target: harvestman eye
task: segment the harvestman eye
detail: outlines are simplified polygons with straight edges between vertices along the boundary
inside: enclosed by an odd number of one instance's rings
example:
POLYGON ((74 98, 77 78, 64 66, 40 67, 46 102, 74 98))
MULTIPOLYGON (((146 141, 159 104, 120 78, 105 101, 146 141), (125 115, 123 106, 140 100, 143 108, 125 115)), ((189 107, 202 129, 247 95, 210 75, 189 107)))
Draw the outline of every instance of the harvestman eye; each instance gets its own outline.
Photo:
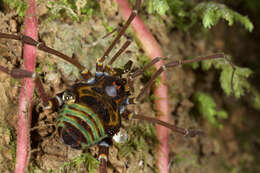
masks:
POLYGON ((108 96, 109 95, 111 97, 116 97, 117 95, 117 85, 110 85, 112 86, 107 86, 105 89, 105 90, 108 96))

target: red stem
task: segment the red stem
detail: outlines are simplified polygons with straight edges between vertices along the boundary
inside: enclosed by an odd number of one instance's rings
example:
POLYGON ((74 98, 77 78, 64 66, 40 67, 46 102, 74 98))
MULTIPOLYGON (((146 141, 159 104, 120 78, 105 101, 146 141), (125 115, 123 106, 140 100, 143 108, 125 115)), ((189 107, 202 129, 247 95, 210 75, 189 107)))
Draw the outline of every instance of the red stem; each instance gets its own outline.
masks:
MULTIPOLYGON (((30 131, 31 117, 32 97, 34 89, 34 82, 30 78, 22 79, 22 86, 20 92, 19 108, 18 117, 17 140, 16 156, 15 173, 21 173, 26 172, 28 164, 29 159, 30 145, 30 131)), ((27 0, 28 6, 29 6, 26 12, 26 15, 24 19, 25 30, 24 34, 33 38, 37 40, 37 28, 38 26, 36 14, 36 7, 35 0, 27 0)), ((36 48, 25 44, 23 49, 24 67, 26 70, 34 72, 35 66, 36 48)))
MULTIPOLYGON (((149 30, 138 15, 134 20, 131 25, 137 38, 140 42, 146 54, 152 59, 156 57, 163 57, 163 54, 161 48, 149 30)), ((161 81, 158 87, 155 89, 154 94, 156 96, 155 105, 157 111, 159 115, 158 118, 159 119, 166 122, 169 122, 170 116, 169 106, 168 99, 168 87, 164 84, 166 80, 166 75, 164 72, 161 76, 161 81)), ((164 173, 169 173, 168 142, 168 129, 160 125, 156 125, 156 130, 158 138, 160 142, 158 149, 158 153, 157 158, 158 158, 157 165, 159 169, 159 172, 164 173)), ((119 7, 119 9, 125 20, 129 17, 132 10, 127 0, 116 0, 119 7)), ((155 65, 157 69, 163 64, 161 61, 155 65)))

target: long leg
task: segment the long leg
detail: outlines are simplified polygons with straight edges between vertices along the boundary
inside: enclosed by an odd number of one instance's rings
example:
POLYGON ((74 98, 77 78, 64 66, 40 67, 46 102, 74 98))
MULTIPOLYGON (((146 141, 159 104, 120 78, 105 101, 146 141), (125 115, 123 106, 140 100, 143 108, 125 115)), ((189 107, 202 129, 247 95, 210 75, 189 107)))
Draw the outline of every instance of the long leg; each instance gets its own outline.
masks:
POLYGON ((158 57, 155 58, 141 69, 140 69, 136 71, 128 77, 130 78, 131 79, 132 79, 138 76, 143 74, 147 69, 158 62, 164 58, 158 57))
MULTIPOLYGON (((187 129, 181 128, 176 126, 160 120, 159 119, 146 116, 140 115, 135 114, 126 109, 121 115, 123 115, 121 116, 127 120, 136 119, 147 121, 151 123, 153 123, 158 124, 167 128, 168 128, 174 132, 176 132, 184 136, 189 137, 193 137, 197 135, 205 135, 205 133, 201 130, 191 129, 187 129)), ((134 104, 134 102, 132 102, 128 104, 134 104)))
MULTIPOLYGON (((156 71, 137 97, 136 99, 132 98, 131 97, 131 101, 132 102, 128 101, 128 104, 135 104, 135 102, 140 100, 143 95, 151 86, 159 75, 168 68, 173 67, 175 67, 184 64, 206 60, 221 58, 225 59, 229 62, 233 69, 232 74, 231 85, 232 87, 232 84, 235 68, 233 64, 227 59, 223 53, 218 53, 220 54, 209 55, 211 56, 200 57, 188 60, 170 61, 172 62, 167 63, 162 66, 156 71)), ((196 136, 197 135, 204 135, 204 132, 200 130, 191 129, 187 129, 181 128, 163 121, 156 119, 158 118, 153 118, 141 115, 136 115, 127 110, 125 110, 122 114, 123 117, 129 120, 130 119, 134 118, 135 119, 144 120, 149 122, 158 124, 168 128, 175 132, 179 133, 185 136, 192 137, 196 136)), ((136 77, 144 73, 144 71, 153 65, 163 59, 159 57, 158 57, 154 59, 149 63, 142 69, 140 69, 130 74, 128 77, 129 82, 133 81, 136 77)))
MULTIPOLYGON (((110 75, 114 75, 115 72, 116 74, 120 76, 121 74, 125 73, 125 70, 124 70, 117 68, 113 68, 113 70, 111 70, 111 66, 116 59, 123 53, 130 44, 132 42, 129 40, 128 39, 116 53, 105 67, 103 67, 103 63, 100 63, 98 58, 97 60, 96 65, 96 72, 100 72, 102 73, 104 71, 108 73, 112 73, 110 72, 114 73, 110 75)), ((126 69, 125 66, 124 69, 126 69)))
POLYGON ((124 49, 125 51, 130 44, 132 42, 129 40, 127 40, 123 45, 112 58, 109 62, 108 65, 112 65, 117 58, 124 52, 124 49))
POLYGON ((156 118, 149 117, 141 115, 132 115, 132 118, 136 119, 143 120, 154 123, 161 125, 170 129, 173 131, 183 135, 183 136, 192 137, 196 136, 197 135, 205 135, 205 133, 201 130, 191 129, 187 129, 181 128, 176 126, 160 120, 156 118))
POLYGON ((138 12, 139 7, 140 9, 141 0, 136 0, 136 2, 134 8, 134 9, 129 17, 127 21, 122 28, 117 36, 113 41, 106 51, 105 52, 102 58, 98 60, 100 61, 98 62, 104 62, 104 61, 109 55, 109 54, 115 45, 121 37, 123 34, 124 36, 124 34, 126 30, 129 26, 136 16, 138 12))
MULTIPOLYGON (((187 64, 193 62, 197 62, 205 60, 209 60, 214 59, 223 58, 227 60, 229 62, 233 69, 232 73, 231 82, 231 86, 233 91, 233 79, 235 70, 235 66, 226 58, 225 54, 221 53, 217 53, 219 54, 216 54, 208 56, 200 57, 187 60, 182 60, 172 61, 168 63, 167 63, 162 66, 153 74, 151 78, 145 86, 141 91, 139 95, 138 95, 136 99, 138 102, 141 98, 152 85, 157 77, 164 71, 169 68, 178 66, 183 64, 187 64)), ((139 73, 134 74, 134 77, 138 77, 137 76, 142 74, 142 72, 137 72, 139 73)), ((152 64, 154 64, 154 62, 152 63, 152 62, 146 66, 150 66, 152 64)))
POLYGON ((44 51, 57 56, 79 68, 80 71, 82 71, 86 68, 79 63, 75 57, 76 56, 72 56, 72 58, 71 58, 64 54, 51 48, 47 46, 42 42, 39 42, 35 40, 28 36, 24 35, 11 35, 13 34, 0 33, 0 38, 12 39, 21 41, 23 43, 31 45, 36 47, 40 50, 44 51))
POLYGON ((47 107, 49 103, 48 104, 48 99, 47 95, 44 90, 42 83, 40 79, 36 74, 36 73, 31 72, 23 69, 19 69, 15 68, 11 70, 10 70, 7 68, 0 65, 0 71, 1 71, 9 75, 14 78, 18 79, 25 78, 33 78, 35 80, 35 84, 38 92, 43 103, 43 106, 46 107, 47 107))

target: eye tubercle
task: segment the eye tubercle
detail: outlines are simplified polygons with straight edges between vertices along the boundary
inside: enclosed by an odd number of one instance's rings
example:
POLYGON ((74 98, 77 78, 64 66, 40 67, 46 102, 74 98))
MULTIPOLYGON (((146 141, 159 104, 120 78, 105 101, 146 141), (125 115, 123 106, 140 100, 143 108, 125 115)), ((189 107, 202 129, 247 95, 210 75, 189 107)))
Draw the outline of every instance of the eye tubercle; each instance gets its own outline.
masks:
POLYGON ((115 85, 110 85, 112 86, 108 86, 105 88, 106 94, 110 96, 110 97, 114 97, 117 96, 117 87, 119 86, 115 85))

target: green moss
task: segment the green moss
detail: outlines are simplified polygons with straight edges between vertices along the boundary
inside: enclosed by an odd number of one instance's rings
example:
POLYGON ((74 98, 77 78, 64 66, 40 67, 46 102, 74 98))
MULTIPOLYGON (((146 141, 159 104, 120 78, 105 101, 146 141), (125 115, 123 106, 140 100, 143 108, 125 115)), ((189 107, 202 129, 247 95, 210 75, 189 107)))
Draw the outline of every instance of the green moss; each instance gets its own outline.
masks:
POLYGON ((60 0, 58 1, 48 1, 47 6, 47 7, 49 11, 50 19, 61 19, 70 18, 78 22, 85 20, 86 20, 92 16, 99 8, 98 2, 97 1, 93 1, 77 0, 78 1, 70 0, 60 0))
POLYGON ((99 166, 99 161, 95 158, 89 153, 84 153, 74 158, 68 162, 65 162, 62 167, 61 167, 59 171, 61 171, 61 172, 65 170, 67 171, 71 171, 75 170, 80 171, 80 168, 85 167, 89 172, 90 173, 95 173, 97 169, 99 166))
POLYGON ((219 128, 222 128, 222 124, 217 120, 219 119, 226 119, 228 116, 227 112, 224 110, 217 110, 215 101, 214 100, 209 94, 202 92, 196 92, 193 96, 193 100, 198 111, 200 115, 201 115, 213 125, 219 128))
POLYGON ((229 8, 225 5, 221 3, 211 2, 212 1, 206 2, 196 3, 196 1, 192 0, 148 0, 143 3, 147 10, 149 14, 153 13, 158 15, 163 16, 167 15, 167 18, 170 18, 175 27, 185 30, 189 29, 192 26, 201 22, 205 28, 210 28, 218 23, 221 18, 227 21, 229 26, 233 26, 234 22, 238 22, 242 24, 247 30, 251 32, 254 28, 252 23, 247 16, 244 16, 233 10, 229 8))
POLYGON ((0 123, 0 129, 1 133, 0 135, 4 138, 0 141, 3 145, 0 146, 0 152, 2 152, 2 150, 8 151, 10 155, 12 158, 11 162, 7 159, 2 163, 2 167, 3 165, 5 169, 13 170, 15 165, 16 157, 16 137, 15 130, 7 125, 2 123, 0 123))
POLYGON ((260 110, 260 94, 255 88, 251 87, 251 91, 252 95, 250 98, 250 103, 252 106, 254 108, 258 110, 260 110))
POLYGON ((119 155, 122 157, 126 157, 135 153, 136 152, 138 152, 146 150, 150 147, 151 148, 155 148, 158 143, 158 138, 157 140, 156 134, 154 128, 151 124, 145 123, 141 123, 143 124, 138 124, 133 126, 128 130, 128 134, 130 137, 129 141, 121 146, 120 147, 119 155))
MULTIPOLYGON (((43 172, 37 165, 33 164, 34 165, 30 164, 28 170, 29 173, 42 173, 43 172)), ((53 171, 49 170, 48 169, 47 173, 53 173, 53 171)))
MULTIPOLYGON (((152 153, 152 155, 155 155, 155 149, 159 142, 156 135, 154 128, 151 124, 147 123, 139 123, 136 125, 134 125, 127 129, 128 134, 129 138, 127 142, 123 144, 115 144, 115 145, 119 150, 119 154, 118 152, 119 157, 124 157, 122 158, 131 157, 135 157, 135 159, 138 159, 144 161, 144 169, 146 169, 147 163, 146 164, 147 157, 146 153, 152 153)), ((156 168, 154 168, 154 171, 156 171, 156 168)))
POLYGON ((9 142, 10 149, 9 151, 12 156, 12 170, 14 169, 16 161, 16 135, 14 130, 13 129, 11 130, 9 129, 11 133, 11 138, 12 136, 10 143, 9 142))
POLYGON ((27 2, 26 4, 25 0, 3 0, 3 2, 9 6, 11 7, 9 8, 16 9, 17 12, 20 17, 24 17, 26 10, 28 7, 27 2))
POLYGON ((184 164, 189 164, 191 168, 192 167, 199 168, 201 167, 199 163, 198 162, 198 156, 195 154, 187 150, 187 151, 180 152, 174 156, 174 160, 173 162, 175 170, 179 170, 179 167, 183 166, 181 165, 184 164))

